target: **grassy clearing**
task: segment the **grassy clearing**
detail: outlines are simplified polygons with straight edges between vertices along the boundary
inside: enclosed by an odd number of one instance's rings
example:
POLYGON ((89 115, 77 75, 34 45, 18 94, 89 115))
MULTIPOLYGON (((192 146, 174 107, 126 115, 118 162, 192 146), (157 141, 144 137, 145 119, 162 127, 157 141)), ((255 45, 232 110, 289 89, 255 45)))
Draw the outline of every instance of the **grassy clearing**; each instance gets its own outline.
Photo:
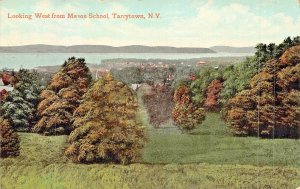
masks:
POLYGON ((17 158, 0 159, 0 176, 1 189, 9 189, 13 188, 20 189, 55 189, 116 188, 153 188, 157 189, 164 188, 170 188, 174 189, 179 188, 220 188, 224 189, 228 188, 264 188, 267 184, 273 188, 295 188, 300 185, 300 169, 291 167, 273 167, 267 166, 263 167, 259 167, 248 165, 229 165, 191 164, 182 165, 174 164, 160 165, 134 164, 126 166, 107 164, 106 165, 96 164, 88 165, 76 164, 66 161, 61 155, 61 150, 64 146, 66 137, 64 136, 54 137, 46 137, 34 134, 25 134, 21 133, 21 156, 17 158))
POLYGON ((164 131, 167 129, 149 129, 149 140, 144 151, 143 163, 159 163, 199 163, 222 164, 233 164, 261 166, 289 166, 300 167, 300 141, 291 139, 276 139, 272 140, 268 139, 260 139, 253 137, 232 137, 229 131, 221 120, 219 113, 208 113, 206 120, 191 134, 181 134, 178 130, 168 128, 168 132, 164 131))

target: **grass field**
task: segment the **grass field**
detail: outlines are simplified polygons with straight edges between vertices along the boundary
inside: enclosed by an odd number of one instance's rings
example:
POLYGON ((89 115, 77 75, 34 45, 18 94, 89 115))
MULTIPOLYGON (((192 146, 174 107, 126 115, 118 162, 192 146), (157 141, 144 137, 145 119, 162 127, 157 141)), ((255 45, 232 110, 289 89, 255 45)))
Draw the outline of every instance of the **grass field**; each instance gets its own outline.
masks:
POLYGON ((209 113, 205 122, 191 134, 183 134, 171 125, 162 129, 153 129, 147 122, 145 111, 141 108, 140 115, 148 130, 148 140, 139 163, 126 166, 110 164, 97 164, 87 165, 70 163, 62 154, 62 150, 65 146, 66 136, 55 136, 49 137, 32 134, 20 133, 21 141, 21 155, 16 158, 0 159, 0 189, 7 189, 15 188, 22 189, 65 189, 113 188, 151 188, 155 189, 166 188, 206 188, 210 189, 221 188, 268 188, 293 189, 300 185, 300 149, 299 140, 278 139, 274 140, 269 140, 253 138, 239 138, 231 136, 229 132, 220 119, 219 114, 215 113, 209 113))
POLYGON ((134 164, 126 166, 109 164, 110 165, 89 165, 75 164, 67 161, 61 154, 61 150, 65 144, 66 136, 47 137, 34 134, 27 134, 21 133, 21 156, 17 158, 0 159, 1 189, 8 189, 12 188, 25 189, 63 189, 68 188, 73 189, 80 188, 84 189, 89 188, 190 188, 263 188, 268 185, 274 188, 294 188, 300 185, 300 172, 299 168, 291 166, 270 166, 258 167, 250 165, 215 165, 206 163, 180 164, 173 163, 164 165, 160 164, 153 165, 149 164, 134 164))
POLYGON ((209 113, 204 123, 191 134, 181 134, 178 130, 169 128, 167 133, 164 129, 150 129, 149 140, 145 148, 143 162, 150 163, 198 163, 221 164, 233 164, 261 166, 269 165, 270 166, 292 166, 300 168, 300 141, 291 139, 260 139, 253 137, 232 137, 229 131, 221 120, 219 113, 209 113))

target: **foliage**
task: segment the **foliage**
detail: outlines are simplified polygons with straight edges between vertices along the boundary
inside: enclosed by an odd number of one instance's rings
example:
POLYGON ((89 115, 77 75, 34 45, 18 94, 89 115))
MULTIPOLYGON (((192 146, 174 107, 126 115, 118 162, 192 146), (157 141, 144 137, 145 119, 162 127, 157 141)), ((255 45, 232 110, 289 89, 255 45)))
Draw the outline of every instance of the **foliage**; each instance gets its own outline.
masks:
POLYGON ((207 88, 207 92, 205 101, 204 106, 209 110, 215 110, 219 108, 219 94, 222 89, 223 83, 222 85, 222 81, 218 80, 213 80, 209 85, 207 88))
POLYGON ((241 91, 249 87, 250 83, 250 79, 256 74, 261 66, 258 66, 256 59, 258 59, 255 57, 248 57, 245 61, 239 64, 237 64, 233 66, 228 67, 224 72, 223 77, 224 81, 223 84, 223 88, 220 93, 219 103, 222 105, 226 104, 226 102, 236 94, 241 91))
POLYGON ((163 83, 165 84, 171 81, 168 81, 169 76, 171 76, 175 74, 175 67, 172 66, 168 67, 163 67, 165 68, 159 67, 160 68, 154 67, 147 66, 143 67, 126 67, 122 69, 118 69, 114 68, 111 70, 111 74, 117 79, 127 84, 137 84, 146 83, 151 85, 155 83, 163 83))
POLYGON ((41 101, 38 106, 37 112, 39 116, 39 120, 36 124, 33 129, 34 132, 43 133, 47 135, 65 134, 69 134, 71 132, 72 116, 74 111, 79 105, 82 97, 88 89, 89 85, 91 81, 91 75, 87 66, 84 59, 75 59, 75 57, 70 57, 68 61, 63 64, 61 69, 52 78, 50 83, 47 88, 41 94, 41 101))
POLYGON ((114 77, 119 80, 125 83, 130 84, 138 84, 143 83, 142 68, 136 67, 126 67, 120 70, 115 68, 111 69, 111 72, 114 77))
POLYGON ((20 131, 30 131, 31 127, 36 121, 36 110, 39 99, 40 92, 42 89, 37 76, 37 73, 22 69, 17 73, 17 77, 18 82, 16 83, 13 91, 11 91, 4 101, 0 108, 1 113, 5 118, 10 120, 13 129, 20 131))
POLYGON ((215 80, 222 80, 223 76, 223 69, 225 69, 221 66, 220 68, 209 67, 205 67, 202 69, 200 69, 199 75, 195 81, 191 82, 190 86, 191 94, 193 102, 200 105, 204 105, 205 100, 206 98, 207 88, 212 81, 215 80))
POLYGON ((73 125, 75 129, 70 135, 68 140, 70 144, 66 151, 66 155, 75 162, 86 163, 91 163, 112 162, 126 164, 136 161, 139 155, 139 150, 143 147, 144 135, 143 129, 136 119, 137 109, 137 103, 133 94, 133 93, 128 86, 121 82, 114 80, 110 73, 108 75, 98 80, 86 94, 81 104, 74 113, 75 119, 73 125))
POLYGON ((7 97, 9 93, 4 89, 5 90, 0 91, 0 106, 2 104, 7 97))
POLYGON ((281 56, 280 60, 275 59, 268 61, 263 69, 251 79, 249 90, 244 90, 231 99, 226 106, 226 119, 236 135, 258 135, 262 137, 277 137, 281 138, 290 137, 296 138, 299 137, 300 125, 300 108, 300 92, 299 88, 300 76, 300 46, 296 46, 289 49, 281 56))
POLYGON ((225 105, 228 100, 233 97, 238 93, 245 89, 248 89, 250 86, 250 81, 252 77, 256 74, 262 69, 263 69, 267 61, 273 59, 278 59, 284 52, 284 51, 290 47, 295 46, 300 43, 300 36, 292 38, 288 37, 281 43, 278 45, 273 44, 275 43, 265 44, 260 43, 256 46, 257 52, 256 50, 255 56, 247 58, 244 62, 231 66, 225 71, 224 76, 224 87, 220 94, 220 104, 225 105))
POLYGON ((12 156, 18 156, 19 154, 19 145, 20 141, 19 140, 19 136, 15 133, 11 127, 10 122, 2 117, 0 117, 0 157, 3 158, 4 158, 12 156))
POLYGON ((176 89, 174 96, 175 108, 174 106, 173 113, 173 118, 177 126, 183 131, 190 131, 196 128, 196 126, 202 123, 202 122, 205 118, 205 112, 203 108, 198 107, 193 104, 190 98, 190 93, 189 88, 185 85, 181 85, 180 87, 176 89))
POLYGON ((172 111, 174 106, 173 99, 173 91, 169 85, 161 85, 163 86, 157 85, 152 86, 146 85, 142 85, 140 89, 140 91, 142 91, 143 98, 143 102, 147 111, 149 115, 149 121, 155 128, 159 128, 159 127, 167 122, 172 119, 172 111), (147 87, 148 87, 149 91, 143 90, 147 87))

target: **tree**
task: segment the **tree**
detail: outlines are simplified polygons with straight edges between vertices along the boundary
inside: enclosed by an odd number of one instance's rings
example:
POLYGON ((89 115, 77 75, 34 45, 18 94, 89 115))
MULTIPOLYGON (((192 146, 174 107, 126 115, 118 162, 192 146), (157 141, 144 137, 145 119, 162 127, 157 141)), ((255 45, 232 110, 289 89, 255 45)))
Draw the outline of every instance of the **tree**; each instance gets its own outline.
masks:
POLYGON ((121 82, 114 80, 110 73, 104 77, 99 79, 89 90, 85 95, 81 104, 74 113, 75 120, 73 124, 74 129, 68 139, 69 145, 66 151, 66 156, 75 162, 82 163, 97 163, 112 162, 126 164, 136 161, 140 154, 140 150, 143 146, 144 138, 144 130, 137 119, 137 103, 132 91, 128 86, 121 82))
POLYGON ((10 120, 13 129, 20 131, 30 131, 31 127, 36 121, 36 110, 39 99, 40 92, 42 88, 38 80, 37 73, 28 71, 28 70, 21 69, 17 74, 17 78, 18 82, 16 83, 13 91, 11 91, 4 101, 0 108, 0 111, 3 117, 10 120))
POLYGON ((300 90, 299 86, 300 80, 300 45, 288 49, 279 59, 275 59, 268 61, 263 69, 251 79, 249 90, 245 90, 239 93, 229 101, 225 108, 226 110, 225 116, 228 124, 233 130, 236 135, 248 135, 265 137, 286 138, 295 138, 299 137, 300 121, 300 90))
POLYGON ((14 132, 10 125, 10 122, 2 117, 0 117, 0 157, 3 158, 14 156, 18 156, 20 152, 19 151, 19 138, 17 134, 17 133, 14 132))
POLYGON ((256 51, 255 56, 248 58, 243 62, 241 64, 237 64, 228 68, 224 73, 224 78, 223 88, 220 94, 220 101, 222 105, 225 105, 229 99, 233 97, 238 93, 245 89, 249 89, 250 85, 250 81, 252 77, 265 67, 265 65, 269 60, 274 59, 279 59, 284 52, 289 48, 300 44, 300 36, 292 38, 288 36, 283 42, 278 45, 273 44, 275 43, 265 44, 261 43, 256 46, 256 51))
POLYGON ((201 124, 202 122, 205 118, 205 112, 203 108, 199 108, 199 107, 193 104, 190 98, 190 93, 189 89, 186 85, 182 85, 177 88, 175 92, 174 97, 175 106, 172 113, 173 113, 173 118, 176 124, 182 132, 189 131, 195 129, 197 125, 201 124))
POLYGON ((42 133, 46 135, 67 134, 71 133, 72 118, 73 112, 79 105, 82 97, 88 89, 89 85, 91 81, 91 75, 87 66, 84 59, 77 59, 74 57, 68 59, 68 61, 64 63, 62 67, 52 78, 50 83, 47 88, 41 94, 41 101, 38 106, 37 111, 39 119, 35 126, 34 125, 33 131, 38 133, 42 133))
POLYGON ((143 90, 144 86, 143 85, 140 92, 143 94, 143 102, 148 114, 150 124, 154 126, 155 128, 159 128, 162 125, 168 121, 172 119, 172 111, 174 106, 173 99, 174 93, 172 88, 168 85, 154 85, 153 87, 149 86, 148 90, 143 90))
POLYGON ((224 70, 223 79, 224 79, 223 86, 222 91, 221 89, 219 101, 221 105, 225 105, 227 101, 238 93, 245 89, 249 88, 251 79, 258 71, 262 66, 260 66, 264 63, 258 64, 257 62, 257 58, 255 57, 250 58, 248 57, 245 61, 239 64, 232 66, 230 66, 224 70))
POLYGON ((219 108, 219 94, 222 89, 223 83, 222 85, 222 81, 218 80, 213 80, 209 85, 207 88, 207 92, 205 102, 204 104, 206 109, 207 108, 209 110, 215 110, 219 108))
POLYGON ((222 80, 223 74, 223 67, 217 69, 213 67, 206 67, 202 69, 201 69, 199 73, 199 77, 190 84, 191 96, 191 98, 195 104, 204 105, 205 100, 206 98, 207 88, 212 81, 216 79, 218 80, 222 80))

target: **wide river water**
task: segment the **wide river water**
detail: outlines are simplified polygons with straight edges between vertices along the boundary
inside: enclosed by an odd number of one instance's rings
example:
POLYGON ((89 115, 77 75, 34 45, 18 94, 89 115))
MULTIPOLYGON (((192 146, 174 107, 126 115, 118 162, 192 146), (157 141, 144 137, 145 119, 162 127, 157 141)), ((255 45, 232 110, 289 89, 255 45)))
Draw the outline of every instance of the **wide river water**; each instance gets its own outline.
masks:
POLYGON ((22 68, 31 69, 40 66, 48 66, 59 65, 63 64, 65 60, 66 60, 70 57, 74 56, 78 58, 85 58, 86 62, 100 65, 102 60, 108 59, 121 58, 151 59, 171 59, 169 60, 186 59, 198 58, 209 57, 229 57, 246 56, 250 56, 254 54, 246 53, 204 53, 194 54, 162 53, 0 53, 1 58, 0 61, 0 69, 8 68, 17 70, 22 67, 22 68))

